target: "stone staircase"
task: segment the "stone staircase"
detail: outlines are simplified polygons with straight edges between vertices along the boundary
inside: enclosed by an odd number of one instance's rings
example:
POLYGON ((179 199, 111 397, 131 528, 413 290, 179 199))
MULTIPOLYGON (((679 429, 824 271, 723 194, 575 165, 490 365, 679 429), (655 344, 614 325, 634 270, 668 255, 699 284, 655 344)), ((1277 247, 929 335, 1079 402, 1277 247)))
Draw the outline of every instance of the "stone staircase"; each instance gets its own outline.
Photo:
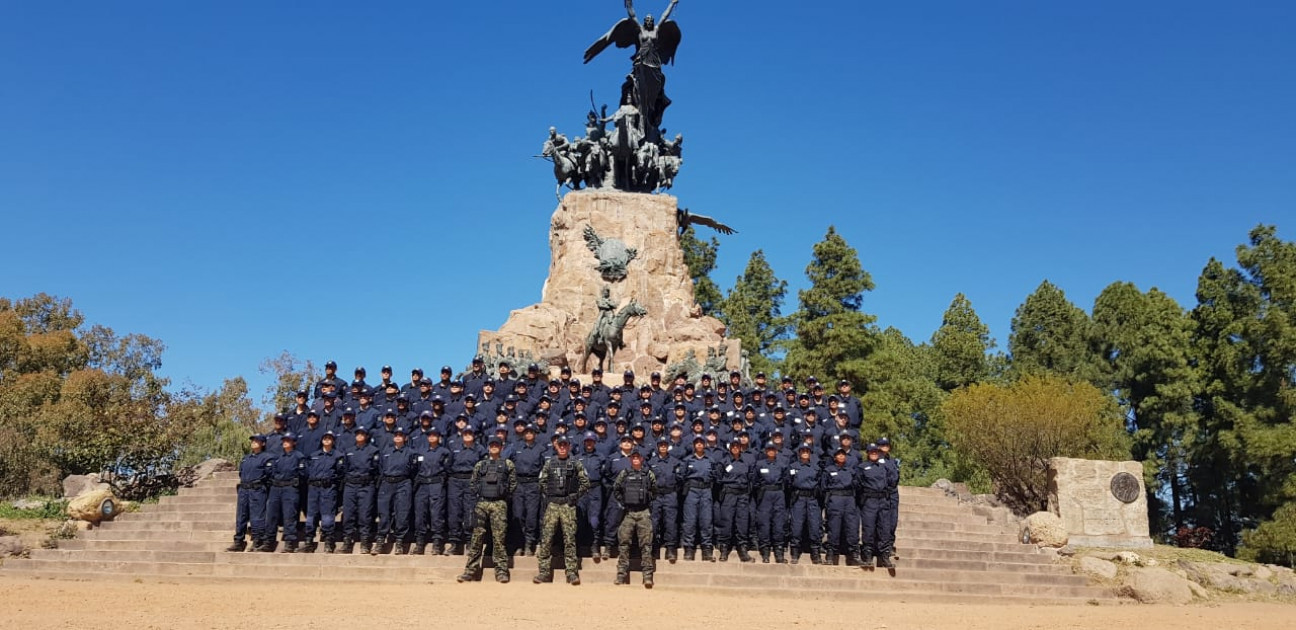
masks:
MULTIPOLYGON (((897 547, 900 558, 896 571, 810 565, 806 555, 798 565, 728 562, 658 562, 656 589, 705 590, 719 594, 827 599, 841 597, 914 600, 933 598, 946 602, 1081 604, 1118 601, 1108 590, 1088 586, 1086 578, 1072 574, 1068 566, 1016 539, 1016 532, 987 522, 937 489, 902 487, 897 547)), ((463 569, 463 556, 376 556, 329 554, 230 553, 222 551, 231 541, 237 473, 218 473, 193 487, 79 535, 76 539, 59 541, 58 549, 33 550, 29 559, 8 559, 0 569, 5 575, 71 579, 144 579, 172 582, 275 580, 384 583, 450 583, 463 569)), ((583 559, 582 582, 612 582, 616 561, 597 563, 583 559)), ((516 557, 512 574, 519 587, 527 587, 536 569, 534 557, 516 557)), ((638 575, 632 575, 632 587, 637 587, 638 575)))

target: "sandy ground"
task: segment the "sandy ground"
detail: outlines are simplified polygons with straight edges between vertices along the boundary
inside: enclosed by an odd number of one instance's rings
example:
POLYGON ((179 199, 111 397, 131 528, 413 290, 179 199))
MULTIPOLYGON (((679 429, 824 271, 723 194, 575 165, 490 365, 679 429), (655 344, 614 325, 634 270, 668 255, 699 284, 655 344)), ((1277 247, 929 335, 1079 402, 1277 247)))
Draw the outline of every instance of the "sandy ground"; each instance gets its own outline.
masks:
POLYGON ((404 627, 505 628, 524 623, 538 628, 641 628, 647 625, 672 628, 816 628, 998 630, 1009 628, 1070 629, 1090 628, 1106 630, 1137 625, 1138 630, 1201 628, 1296 630, 1296 606, 1280 604, 1238 603, 1178 607, 1127 605, 1081 606, 1007 606, 942 604, 938 602, 747 600, 731 597, 595 584, 573 587, 559 583, 537 586, 521 580, 504 586, 493 583, 359 586, 259 584, 171 584, 163 582, 81 582, 0 576, 0 628, 83 628, 178 629, 257 628, 287 629, 404 627))

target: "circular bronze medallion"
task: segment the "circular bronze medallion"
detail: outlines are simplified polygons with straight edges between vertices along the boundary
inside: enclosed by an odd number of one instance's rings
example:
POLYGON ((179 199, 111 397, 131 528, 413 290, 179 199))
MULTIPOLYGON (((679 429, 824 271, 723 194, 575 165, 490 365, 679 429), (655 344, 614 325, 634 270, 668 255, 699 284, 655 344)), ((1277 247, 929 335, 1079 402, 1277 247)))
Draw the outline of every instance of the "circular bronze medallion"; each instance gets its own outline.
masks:
POLYGON ((1121 472, 1112 477, 1110 485, 1113 496, 1124 503, 1132 503, 1137 500, 1141 491, 1139 480, 1133 475, 1127 472, 1121 472))

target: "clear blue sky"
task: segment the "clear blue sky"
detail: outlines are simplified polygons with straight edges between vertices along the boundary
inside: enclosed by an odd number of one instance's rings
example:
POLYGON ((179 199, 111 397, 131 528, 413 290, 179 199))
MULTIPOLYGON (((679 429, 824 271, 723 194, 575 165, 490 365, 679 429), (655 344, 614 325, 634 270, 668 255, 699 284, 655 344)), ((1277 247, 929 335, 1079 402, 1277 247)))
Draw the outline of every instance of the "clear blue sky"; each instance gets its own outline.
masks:
MULTIPOLYGON (((546 227, 555 205, 549 164, 534 159, 549 125, 579 134, 591 87, 600 102, 614 102, 628 63, 625 51, 611 50, 586 67, 579 62, 583 49, 623 14, 620 0, 545 2, 9 2, 0 7, 0 294, 14 298, 42 291, 70 297, 91 321, 165 340, 164 375, 208 388, 241 373, 259 397, 268 380, 255 373, 259 361, 287 349, 304 358, 377 368, 390 362, 403 380, 412 366, 466 365, 480 329, 495 329, 512 310, 538 301, 548 264, 546 227)), ((1233 249, 1256 223, 1277 223, 1285 240, 1296 236, 1296 3, 1290 2, 768 2, 682 1, 676 13, 685 37, 667 81, 673 104, 664 125, 687 136, 686 163, 674 190, 684 205, 734 224, 741 233, 722 240, 717 281, 727 289, 753 249, 763 248, 778 274, 800 289, 812 246, 833 223, 855 248, 877 284, 863 308, 920 342, 930 337, 955 292, 965 292, 1003 347, 1015 307, 1046 277, 1087 310, 1102 287, 1118 279, 1160 288, 1191 307, 1197 275, 1211 255, 1233 262, 1233 249)), ((659 15, 665 0, 638 9, 659 15)))

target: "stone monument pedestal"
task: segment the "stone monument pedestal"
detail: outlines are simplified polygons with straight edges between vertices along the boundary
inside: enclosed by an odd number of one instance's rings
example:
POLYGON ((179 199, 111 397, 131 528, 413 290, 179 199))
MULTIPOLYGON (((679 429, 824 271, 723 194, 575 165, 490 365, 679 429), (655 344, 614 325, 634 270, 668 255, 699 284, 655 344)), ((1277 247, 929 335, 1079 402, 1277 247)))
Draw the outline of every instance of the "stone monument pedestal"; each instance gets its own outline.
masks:
POLYGON ((1050 458, 1048 475, 1048 510, 1059 516, 1068 532, 1070 545, 1088 547, 1150 548, 1149 523, 1142 463, 1135 461, 1121 462, 1064 458, 1050 458))
POLYGON ((618 313, 634 301, 646 314, 625 320, 621 333, 625 346, 616 351, 612 362, 602 366, 608 374, 632 368, 644 383, 649 373, 690 362, 714 372, 743 369, 740 340, 724 338, 725 324, 704 314, 694 300, 693 288, 677 235, 677 202, 674 196, 623 192, 606 189, 589 189, 567 193, 553 214, 550 231, 551 264, 540 303, 513 311, 498 331, 480 331, 478 349, 492 369, 501 360, 507 360, 522 371, 531 360, 551 368, 570 366, 575 374, 587 374, 600 363, 597 355, 585 359, 587 341, 601 315, 599 303, 606 288, 608 302, 616 306, 607 314, 618 313))

